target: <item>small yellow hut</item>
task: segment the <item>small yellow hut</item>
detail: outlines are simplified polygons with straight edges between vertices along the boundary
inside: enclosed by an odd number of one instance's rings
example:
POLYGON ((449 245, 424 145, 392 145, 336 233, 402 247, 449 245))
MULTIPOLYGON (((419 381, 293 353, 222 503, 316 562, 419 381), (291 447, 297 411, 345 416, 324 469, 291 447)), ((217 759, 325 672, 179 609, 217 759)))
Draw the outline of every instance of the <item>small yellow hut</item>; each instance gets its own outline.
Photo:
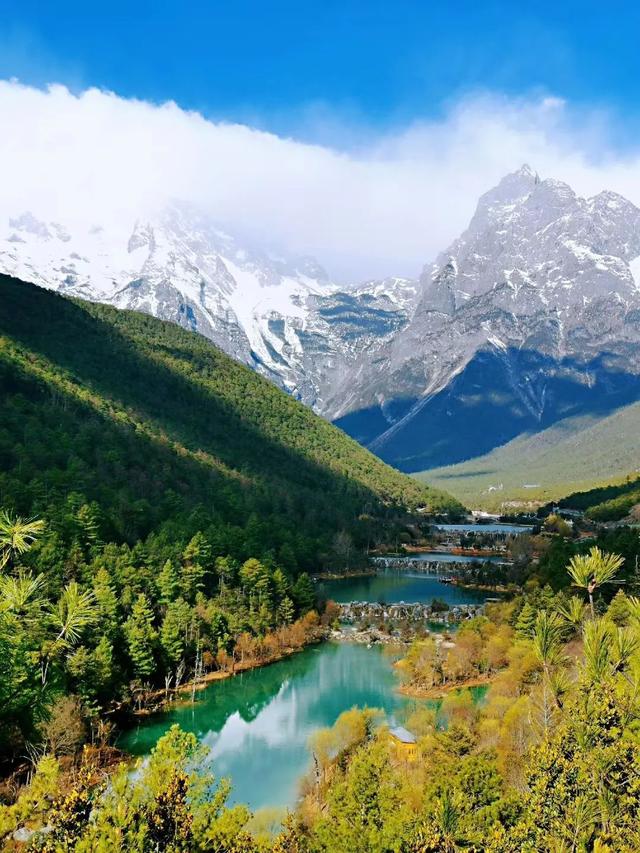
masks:
POLYGON ((391 743, 399 760, 411 762, 415 761, 417 757, 417 739, 412 733, 402 726, 398 726, 388 730, 391 743))

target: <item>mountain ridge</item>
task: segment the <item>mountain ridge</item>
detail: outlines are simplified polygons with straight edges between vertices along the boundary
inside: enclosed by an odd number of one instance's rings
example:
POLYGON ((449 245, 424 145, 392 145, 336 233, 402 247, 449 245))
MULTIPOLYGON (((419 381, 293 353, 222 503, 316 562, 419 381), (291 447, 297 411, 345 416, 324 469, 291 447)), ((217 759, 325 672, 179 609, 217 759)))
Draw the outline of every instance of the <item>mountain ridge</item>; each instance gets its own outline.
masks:
POLYGON ((492 435, 493 448, 513 438, 512 429, 533 431, 564 415, 553 410, 554 384, 570 359, 574 384, 602 390, 584 398, 582 413, 608 396, 613 377, 627 373, 631 378, 630 396, 619 403, 637 400, 636 377, 640 371, 640 293, 630 264, 640 253, 640 211, 622 197, 606 192, 585 200, 580 198, 563 182, 541 179, 526 167, 509 176, 482 197, 468 229, 421 275, 422 297, 406 327, 390 343, 372 370, 361 375, 357 401, 352 401, 348 412, 340 411, 336 422, 388 461, 404 470, 417 471, 465 461, 491 449, 482 442, 461 452, 428 452, 446 434, 452 448, 466 418, 474 416, 475 400, 490 406, 499 398, 507 429, 492 435), (464 377, 480 359, 494 366, 465 384, 464 377), (387 425, 374 417, 376 407, 386 415, 387 425), (598 358, 603 368, 594 373, 591 367, 598 358), (517 354, 529 352, 536 356, 529 360, 517 354), (500 381, 492 382, 492 374, 502 374, 500 381))
POLYGON ((0 410, 0 487, 5 505, 24 515, 54 516, 76 494, 109 510, 103 525, 111 540, 135 541, 182 518, 186 527, 218 519, 218 536, 230 538, 229 553, 243 550, 238 544, 251 528, 254 556, 287 548, 292 564, 312 569, 328 556, 332 536, 346 530, 360 546, 369 516, 378 517, 382 526, 423 504, 461 509, 457 502, 436 490, 431 490, 390 468, 347 436, 251 370, 231 359, 202 337, 146 315, 68 298, 6 276, 0 276, 0 387, 3 395, 0 410))
POLYGON ((394 466, 411 473, 459 463, 491 451, 521 434, 543 429, 564 418, 638 400, 636 377, 640 374, 640 210, 622 196, 607 190, 581 199, 565 182, 541 177, 525 165, 482 195, 467 229, 414 280, 396 277, 348 288, 337 286, 316 261, 250 250, 191 209, 177 204, 115 236, 90 226, 81 240, 66 227, 25 215, 12 219, 4 240, 0 237, 0 270, 23 275, 58 291, 157 315, 200 333, 335 423, 394 466), (480 412, 484 426, 473 443, 466 422, 480 412), (568 386, 575 411, 568 412, 560 391, 568 386), (493 420, 483 413, 483 406, 496 409, 493 420))

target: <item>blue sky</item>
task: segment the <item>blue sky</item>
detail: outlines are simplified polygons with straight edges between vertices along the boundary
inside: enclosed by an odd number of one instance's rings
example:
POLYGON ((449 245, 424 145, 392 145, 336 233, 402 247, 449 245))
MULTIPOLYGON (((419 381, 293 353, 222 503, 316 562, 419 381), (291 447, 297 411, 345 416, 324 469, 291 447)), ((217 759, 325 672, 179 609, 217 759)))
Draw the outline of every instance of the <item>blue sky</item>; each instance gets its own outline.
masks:
POLYGON ((640 4, 629 2, 450 2, 355 0, 297 0, 241 0, 181 2, 77 2, 30 0, 2 0, 0 24, 0 75, 39 85, 56 80, 77 90, 93 85, 113 90, 122 96, 157 101, 172 99, 213 119, 240 121, 277 132, 318 139, 349 127, 383 129, 442 114, 454 100, 477 90, 488 90, 512 96, 551 93, 567 99, 573 106, 603 107, 626 118, 630 130, 638 111, 637 85, 640 78, 640 4))

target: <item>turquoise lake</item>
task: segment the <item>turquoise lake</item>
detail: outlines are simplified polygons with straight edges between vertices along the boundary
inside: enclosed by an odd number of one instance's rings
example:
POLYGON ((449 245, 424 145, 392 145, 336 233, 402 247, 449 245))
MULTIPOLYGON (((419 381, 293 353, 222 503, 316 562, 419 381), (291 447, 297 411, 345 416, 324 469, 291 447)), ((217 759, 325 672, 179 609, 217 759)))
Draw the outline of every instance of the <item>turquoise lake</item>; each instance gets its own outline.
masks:
POLYGON ((416 703, 396 693, 397 680, 387 649, 344 643, 325 643, 308 649, 283 661, 212 684, 200 693, 194 705, 186 703, 147 720, 121 737, 118 746, 135 755, 146 755, 165 731, 174 723, 195 734, 209 748, 216 777, 229 777, 233 784, 231 802, 246 802, 254 810, 265 807, 293 807, 298 797, 300 779, 310 765, 309 737, 318 728, 333 724, 341 712, 354 706, 383 708, 392 722, 403 709, 416 703))
POLYGON ((436 529, 447 532, 456 532, 478 534, 497 534, 514 535, 531 532, 534 527, 526 525, 519 525, 504 523, 470 524, 438 524, 434 525, 436 529))
MULTIPOLYGON (((214 683, 198 693, 195 704, 186 702, 145 720, 121 736, 118 746, 135 755, 147 755, 158 739, 174 722, 194 734, 209 748, 216 776, 230 778, 233 785, 231 802, 245 802, 252 809, 293 807, 298 797, 300 781, 310 764, 309 737, 317 728, 332 725, 342 712, 355 706, 382 708, 390 723, 399 722, 416 701, 402 696, 396 691, 399 681, 393 669, 394 658, 387 647, 328 642, 307 649, 283 661, 214 683)), ((335 600, 431 601, 435 596, 452 604, 484 602, 484 594, 443 584, 432 577, 391 573, 368 578, 354 578, 328 582, 326 586, 335 600)))
POLYGON ((435 576, 389 571, 371 576, 338 579, 318 582, 317 586, 319 594, 340 603, 354 601, 383 602, 388 604, 405 603, 429 603, 435 598, 446 601, 449 605, 482 603, 491 594, 443 583, 435 576))

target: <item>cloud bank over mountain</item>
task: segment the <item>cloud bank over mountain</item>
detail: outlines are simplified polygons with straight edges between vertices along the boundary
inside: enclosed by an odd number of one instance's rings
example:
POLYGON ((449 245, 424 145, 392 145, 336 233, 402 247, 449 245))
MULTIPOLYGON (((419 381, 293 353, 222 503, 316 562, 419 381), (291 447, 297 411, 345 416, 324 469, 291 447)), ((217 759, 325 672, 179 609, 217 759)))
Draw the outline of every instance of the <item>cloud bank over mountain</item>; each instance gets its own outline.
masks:
POLYGON ((480 93, 454 104, 440 120, 415 124, 343 149, 300 142, 241 125, 215 122, 172 103, 156 104, 123 98, 93 88, 76 94, 56 84, 43 91, 12 81, 0 82, 0 114, 4 128, 0 137, 0 222, 28 210, 42 218, 66 223, 121 223, 123 232, 130 232, 133 219, 150 215, 172 198, 193 203, 221 225, 255 243, 290 252, 316 255, 338 280, 360 280, 392 274, 414 275, 460 232, 472 214, 479 195, 507 172, 527 162, 543 174, 563 176, 581 195, 591 195, 607 187, 640 204, 640 149, 620 151, 610 141, 608 116, 595 111, 578 117, 562 99, 547 97, 518 100, 480 93))

